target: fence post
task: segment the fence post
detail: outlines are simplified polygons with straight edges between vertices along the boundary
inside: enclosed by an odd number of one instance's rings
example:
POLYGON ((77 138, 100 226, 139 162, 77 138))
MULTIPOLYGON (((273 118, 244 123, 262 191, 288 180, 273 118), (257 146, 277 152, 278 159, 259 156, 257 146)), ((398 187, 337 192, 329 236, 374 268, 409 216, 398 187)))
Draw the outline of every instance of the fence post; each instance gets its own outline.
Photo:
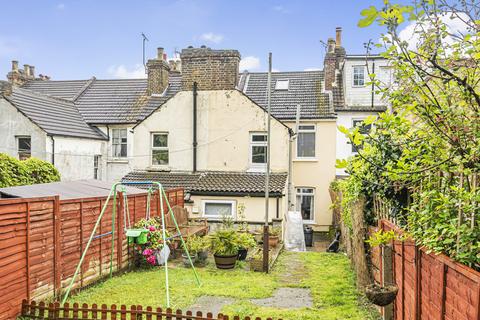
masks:
POLYGON ((61 292, 61 264, 60 260, 61 238, 61 222, 60 201, 58 195, 54 197, 54 210, 53 215, 54 223, 53 227, 54 231, 54 292, 54 296, 59 299, 61 292))
POLYGON ((441 277, 442 283, 441 302, 441 319, 444 320, 445 320, 446 304, 446 289, 447 285, 446 280, 447 268, 448 268, 446 264, 442 262, 442 279, 441 277))
POLYGON ((26 285, 27 295, 27 299, 29 302, 31 298, 30 289, 30 203, 28 200, 26 203, 26 285))
MULTIPOLYGON (((381 271, 382 281, 382 285, 390 285, 394 283, 393 274, 394 270, 393 269, 393 262, 392 247, 388 245, 384 245, 386 246, 382 246, 382 250, 381 263, 382 267, 381 271)), ((383 308, 383 320, 394 320, 394 303, 388 305, 383 308)))
MULTIPOLYGON (((79 215, 80 229, 80 253, 79 251, 80 256, 82 255, 84 247, 83 246, 83 200, 82 198, 79 204, 79 211, 80 217, 79 215)), ((84 278, 83 269, 82 267, 80 270, 80 285, 83 289, 83 282, 84 278)))
POLYGON ((415 318, 416 320, 420 320, 421 318, 421 301, 422 297, 421 292, 421 272, 422 266, 421 261, 422 255, 421 251, 418 246, 414 243, 415 253, 415 308, 415 318))

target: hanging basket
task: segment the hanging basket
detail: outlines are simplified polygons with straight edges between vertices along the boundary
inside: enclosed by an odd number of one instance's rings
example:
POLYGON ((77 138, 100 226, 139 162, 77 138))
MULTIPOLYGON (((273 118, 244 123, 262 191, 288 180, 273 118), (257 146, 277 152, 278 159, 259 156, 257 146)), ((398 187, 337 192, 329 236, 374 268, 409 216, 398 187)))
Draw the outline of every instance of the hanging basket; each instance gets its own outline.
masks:
POLYGON ((391 285, 383 287, 376 284, 371 284, 365 288, 365 293, 369 301, 378 306, 384 306, 388 305, 394 301, 398 292, 398 287, 395 285, 391 285))
POLYGON ((146 229, 129 229, 126 231, 126 235, 128 239, 128 243, 131 244, 133 243, 138 244, 144 244, 148 242, 148 232, 150 232, 146 229))

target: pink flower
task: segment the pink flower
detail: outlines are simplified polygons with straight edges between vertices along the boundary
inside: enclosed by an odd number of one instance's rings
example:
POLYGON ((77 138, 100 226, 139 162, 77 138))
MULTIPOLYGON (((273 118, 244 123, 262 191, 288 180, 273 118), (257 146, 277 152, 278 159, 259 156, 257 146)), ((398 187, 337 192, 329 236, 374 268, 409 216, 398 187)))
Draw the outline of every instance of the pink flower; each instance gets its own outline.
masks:
POLYGON ((151 232, 155 231, 156 231, 156 230, 155 226, 149 226, 149 231, 153 231, 151 232))
POLYGON ((142 254, 145 256, 149 256, 153 254, 153 250, 151 249, 145 249, 142 254))
POLYGON ((146 258, 146 259, 149 264, 154 265, 156 264, 156 260, 154 255, 151 255, 146 258))

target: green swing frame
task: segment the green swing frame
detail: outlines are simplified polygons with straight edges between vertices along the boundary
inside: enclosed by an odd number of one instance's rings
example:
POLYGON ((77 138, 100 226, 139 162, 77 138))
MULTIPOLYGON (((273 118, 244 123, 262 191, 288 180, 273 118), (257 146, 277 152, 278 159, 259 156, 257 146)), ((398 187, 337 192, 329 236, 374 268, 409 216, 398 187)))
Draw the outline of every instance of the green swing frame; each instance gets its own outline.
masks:
MULTIPOLYGON (((86 245, 76 269, 62 300, 62 305, 66 302, 83 263, 84 259, 101 221, 113 193, 112 220, 112 231, 110 264, 109 277, 113 277, 113 262, 115 238, 115 220, 116 212, 117 190, 117 186, 142 185, 156 186, 159 192, 162 227, 162 237, 165 245, 167 241, 165 223, 165 216, 163 202, 165 199, 171 219, 174 223, 177 233, 177 235, 180 239, 184 250, 188 257, 189 262, 191 266, 198 286, 202 286, 197 272, 195 268, 180 230, 163 187, 160 183, 149 181, 136 181, 132 182, 118 182, 113 185, 107 198, 86 245)), ((166 259, 164 264, 165 274, 166 306, 170 308, 169 282, 168 271, 168 259, 166 259)), ((121 267, 117 265, 117 271, 121 267)))

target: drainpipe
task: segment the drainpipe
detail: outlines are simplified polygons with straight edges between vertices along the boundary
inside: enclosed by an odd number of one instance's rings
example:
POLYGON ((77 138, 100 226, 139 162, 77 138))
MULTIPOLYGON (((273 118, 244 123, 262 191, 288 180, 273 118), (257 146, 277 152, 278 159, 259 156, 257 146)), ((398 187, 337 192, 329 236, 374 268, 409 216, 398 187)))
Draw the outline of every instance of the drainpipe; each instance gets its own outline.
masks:
POLYGON ((194 174, 197 170, 197 82, 194 82, 193 85, 193 170, 194 174))
POLYGON ((55 141, 53 136, 50 136, 52 144, 52 150, 51 161, 52 165, 55 165, 55 141))
POLYGON ((288 184, 287 197, 287 211, 292 211, 294 208, 294 203, 292 198, 293 196, 293 185, 292 181, 293 167, 293 143, 297 136, 300 121, 300 117, 301 107, 298 103, 296 111, 296 115, 295 132, 290 127, 289 132, 289 148, 288 171, 288 178, 287 176, 288 181, 287 186, 288 184))

